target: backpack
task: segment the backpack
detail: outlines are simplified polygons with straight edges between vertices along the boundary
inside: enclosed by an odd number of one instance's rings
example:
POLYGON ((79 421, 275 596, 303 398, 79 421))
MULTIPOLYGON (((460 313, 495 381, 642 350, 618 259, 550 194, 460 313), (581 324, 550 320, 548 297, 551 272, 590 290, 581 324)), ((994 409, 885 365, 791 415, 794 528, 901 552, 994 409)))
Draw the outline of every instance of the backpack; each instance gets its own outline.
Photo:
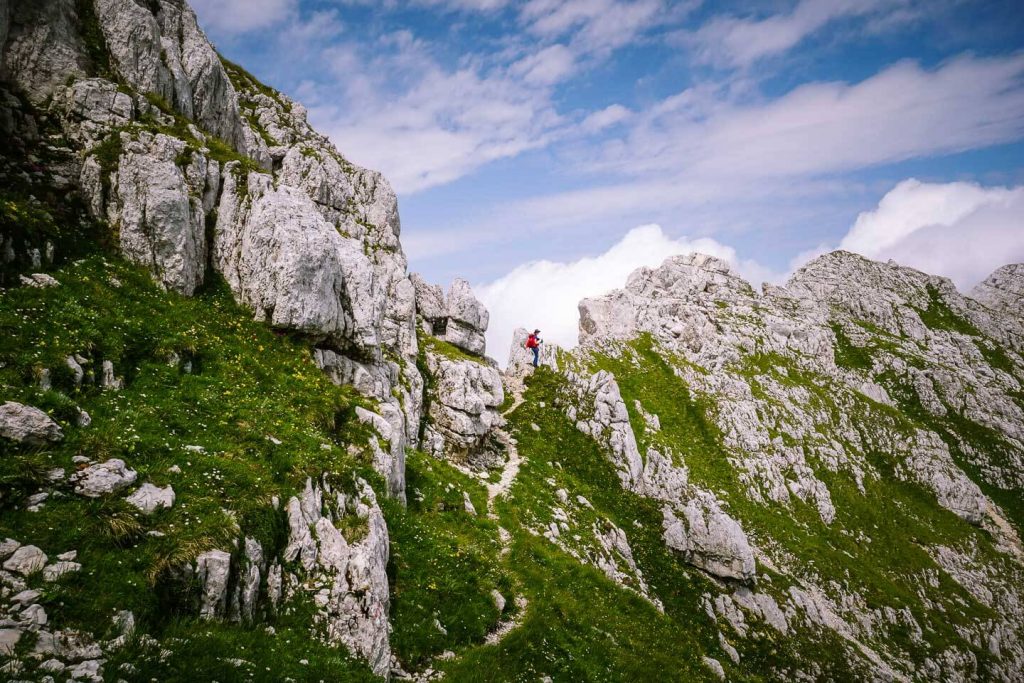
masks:
POLYGON ((525 343, 525 348, 530 349, 534 348, 538 346, 535 335, 531 334, 525 343))

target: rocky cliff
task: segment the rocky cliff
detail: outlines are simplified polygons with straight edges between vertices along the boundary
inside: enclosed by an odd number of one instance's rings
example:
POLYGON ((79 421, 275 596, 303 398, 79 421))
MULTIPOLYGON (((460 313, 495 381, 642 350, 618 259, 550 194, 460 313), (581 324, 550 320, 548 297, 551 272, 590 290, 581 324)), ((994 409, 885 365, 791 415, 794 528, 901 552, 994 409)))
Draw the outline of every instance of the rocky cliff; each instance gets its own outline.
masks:
POLYGON ((545 344, 535 373, 517 330, 505 374, 484 354, 489 314, 460 278, 445 290, 406 270, 396 198, 383 176, 352 164, 306 121, 304 108, 219 56, 182 0, 0 0, 0 128, 4 135, 0 228, 0 668, 11 680, 479 680, 483 671, 493 680, 1020 680, 1024 666, 1021 524, 1024 453, 1024 268, 1009 264, 964 297, 945 279, 840 252, 819 257, 781 287, 753 288, 715 258, 691 254, 633 274, 623 289, 580 303, 580 346, 570 352, 545 344))

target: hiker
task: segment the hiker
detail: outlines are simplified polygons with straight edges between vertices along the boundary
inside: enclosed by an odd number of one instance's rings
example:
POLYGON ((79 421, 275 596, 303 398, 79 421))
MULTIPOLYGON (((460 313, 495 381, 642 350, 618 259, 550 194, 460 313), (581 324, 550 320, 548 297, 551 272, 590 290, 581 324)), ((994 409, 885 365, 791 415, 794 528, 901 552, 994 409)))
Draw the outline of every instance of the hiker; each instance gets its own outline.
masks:
POLYGON ((524 346, 532 351, 533 355, 533 365, 535 368, 539 366, 539 347, 543 341, 539 336, 540 330, 535 328, 534 332, 530 334, 524 346))

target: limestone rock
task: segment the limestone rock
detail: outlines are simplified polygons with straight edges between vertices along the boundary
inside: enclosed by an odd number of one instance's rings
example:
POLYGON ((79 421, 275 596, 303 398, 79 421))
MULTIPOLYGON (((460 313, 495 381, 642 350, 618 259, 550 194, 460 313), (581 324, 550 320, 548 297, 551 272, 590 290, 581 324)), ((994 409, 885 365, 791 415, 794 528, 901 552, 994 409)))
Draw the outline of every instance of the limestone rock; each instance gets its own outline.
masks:
POLYGON ((485 351, 485 333, 489 323, 489 314, 485 307, 476 298, 468 282, 458 277, 451 285, 446 296, 448 319, 444 337, 446 341, 471 353, 482 355, 485 351))
POLYGON ((0 655, 12 655, 22 635, 22 630, 14 628, 0 628, 0 655))
POLYGON ((135 117, 135 106, 131 96, 121 91, 114 82, 100 78, 87 78, 74 81, 64 89, 57 92, 52 106, 61 113, 64 119, 64 128, 72 132, 78 141, 90 146, 102 140, 112 129, 129 124, 135 117))
POLYGON ((42 289, 60 286, 59 281, 45 273, 34 273, 27 277, 23 275, 19 277, 20 283, 24 286, 42 289))
POLYGON ((104 462, 91 465, 72 475, 69 480, 72 484, 77 494, 92 498, 96 498, 114 493, 128 487, 137 480, 137 472, 128 468, 122 459, 111 459, 104 462))
POLYGON ((179 112, 227 142, 240 152, 247 152, 237 95, 217 54, 199 27, 194 12, 187 4, 164 0, 148 7, 136 4, 130 0, 96 0, 96 11, 115 67, 122 77, 140 92, 154 92, 160 94, 179 112))
POLYGON ((205 232, 205 213, 201 197, 206 185, 208 159, 199 152, 190 153, 186 168, 179 165, 187 149, 186 141, 163 134, 140 133, 136 139, 126 133, 121 133, 122 151, 116 172, 111 176, 112 194, 106 216, 119 230, 121 251, 128 260, 147 267, 162 286, 190 296, 204 280, 207 248, 205 232))
POLYGON ((217 268, 227 280, 237 299, 254 310, 258 317, 277 327, 296 330, 325 339, 341 347, 354 347, 376 355, 385 306, 374 269, 359 240, 344 237, 320 215, 310 199, 303 192, 287 186, 274 187, 271 176, 250 173, 246 193, 241 193, 234 168, 229 164, 215 232, 214 259, 217 268))
POLYGON ((57 580, 66 574, 81 570, 82 565, 77 562, 62 560, 46 566, 43 570, 44 581, 52 582, 57 580))
POLYGON ((324 483, 316 485, 308 480, 302 498, 292 497, 286 506, 289 526, 289 540, 283 555, 286 562, 298 561, 304 574, 303 588, 312 593, 317 609, 316 621, 324 630, 330 642, 341 644, 368 662, 375 674, 386 675, 390 668, 390 625, 388 619, 389 593, 387 573, 389 546, 387 526, 372 489, 363 480, 358 480, 356 494, 348 496, 324 483), (346 538, 335 525, 340 517, 353 515, 365 523, 366 533, 360 538, 346 538))
POLYGON ((161 488, 147 482, 125 499, 126 501, 146 514, 151 514, 160 508, 171 508, 175 500, 175 493, 171 485, 161 488))
POLYGON ((16 83, 28 96, 33 103, 40 104, 71 77, 82 77, 91 66, 86 47, 79 33, 75 3, 71 0, 46 2, 20 2, 9 8, 7 2, 3 2, 4 16, 10 11, 9 22, 4 22, 6 38, 0 63, 0 78, 16 83))
POLYGON ((754 578, 756 566, 753 553, 746 536, 738 523, 724 512, 711 496, 702 496, 689 501, 683 509, 678 511, 682 518, 667 505, 663 510, 663 522, 664 538, 667 546, 681 553, 690 562, 716 576, 746 581, 754 578))
POLYGON ((224 616, 226 608, 231 565, 231 555, 223 550, 214 549, 203 553, 196 558, 196 575, 198 579, 200 588, 199 617, 205 619, 210 619, 224 616))
POLYGON ((425 448, 435 456, 463 459, 483 446, 485 440, 501 419, 496 409, 504 400, 504 391, 499 371, 493 366, 471 360, 451 359, 428 350, 426 355, 428 371, 432 378, 430 386, 430 404, 425 448))
POLYGON ((387 481, 390 495, 405 500, 405 445, 404 424, 401 412, 388 404, 381 407, 392 416, 390 421, 381 415, 369 411, 361 407, 356 407, 356 414, 360 422, 372 425, 382 439, 388 443, 388 450, 384 451, 377 446, 374 461, 374 467, 387 481))
POLYGON ((42 411, 34 407, 11 401, 7 401, 0 406, 0 436, 22 443, 33 445, 41 445, 62 440, 64 435, 58 424, 42 411))
POLYGON ((971 297, 992 309, 1019 319, 1024 319, 1024 264, 1009 264, 996 270, 970 292, 971 297))
POLYGON ((3 568, 8 571, 15 572, 27 576, 43 569, 48 559, 46 554, 39 548, 33 545, 25 545, 19 547, 3 564, 3 568))
POLYGON ((413 273, 410 277, 415 289, 416 312, 426 321, 434 325, 440 325, 440 329, 436 330, 441 334, 444 333, 444 325, 448 316, 448 308, 443 290, 440 286, 428 283, 417 273, 413 273))

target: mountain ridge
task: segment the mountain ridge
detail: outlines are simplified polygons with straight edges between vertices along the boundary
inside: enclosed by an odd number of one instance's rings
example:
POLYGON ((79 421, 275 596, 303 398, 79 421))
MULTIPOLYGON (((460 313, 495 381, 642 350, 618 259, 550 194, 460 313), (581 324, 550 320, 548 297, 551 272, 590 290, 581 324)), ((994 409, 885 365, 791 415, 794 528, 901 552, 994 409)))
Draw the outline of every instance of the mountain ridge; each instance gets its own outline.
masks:
POLYGON ((3 156, 0 461, 0 610, 0 667, 21 680, 194 680, 197 670, 219 680, 285 679, 546 680, 1018 680, 1024 668, 1021 489, 1024 485, 1024 264, 1003 266, 965 297, 947 279, 839 251, 817 257, 780 286, 752 287, 719 258, 690 253, 632 273, 622 289, 580 302, 580 346, 568 351, 545 345, 537 372, 517 330, 504 374, 484 353, 489 314, 463 279, 444 290, 407 271, 396 196, 382 175, 353 165, 306 121, 304 108, 216 54, 187 4, 176 0, 0 0, 0 126, 10 142, 3 156))

